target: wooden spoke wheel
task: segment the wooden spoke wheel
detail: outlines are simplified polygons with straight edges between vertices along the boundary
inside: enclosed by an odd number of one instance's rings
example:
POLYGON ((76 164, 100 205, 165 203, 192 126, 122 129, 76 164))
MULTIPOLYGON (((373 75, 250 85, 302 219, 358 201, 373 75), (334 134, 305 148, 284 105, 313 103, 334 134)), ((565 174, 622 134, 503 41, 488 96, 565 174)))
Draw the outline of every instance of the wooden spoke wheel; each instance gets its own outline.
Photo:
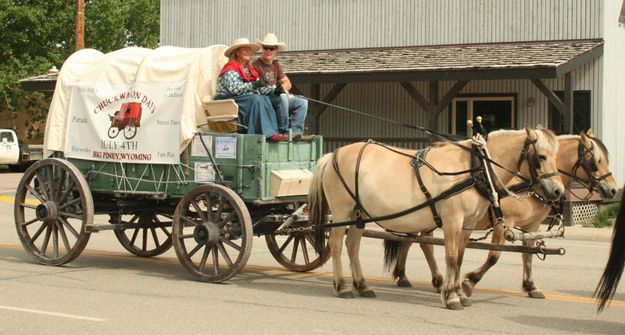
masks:
POLYGON ((143 257, 150 257, 159 255, 170 249, 172 245, 171 231, 172 219, 170 215, 159 214, 154 212, 143 212, 143 213, 119 215, 111 215, 111 222, 115 224, 126 224, 137 225, 137 227, 119 229, 115 229, 114 232, 121 245, 132 254, 143 257))
POLYGON ((242 269, 247 261, 251 252, 252 242, 252 222, 248 209, 238 195, 229 188, 214 184, 209 184, 197 187, 183 197, 177 206, 174 216, 172 231, 173 244, 177 255, 181 263, 197 280, 207 282, 222 282, 232 277, 242 269))
POLYGON ((26 170, 18 186, 14 207, 14 214, 17 233, 24 248, 39 262, 48 265, 62 265, 76 258, 85 247, 91 234, 86 231, 87 225, 92 223, 94 212, 93 199, 86 180, 79 170, 73 165, 67 161, 54 158, 39 161, 26 170))
MULTIPOLYGON (((283 266, 287 269, 293 271, 304 272, 311 271, 323 265, 330 258, 330 248, 328 242, 320 253, 316 248, 314 241, 314 231, 295 231, 283 235, 267 234, 265 237, 268 248, 273 257, 283 266)), ((295 222, 288 228, 304 228, 309 225, 307 221, 303 222, 295 222)))

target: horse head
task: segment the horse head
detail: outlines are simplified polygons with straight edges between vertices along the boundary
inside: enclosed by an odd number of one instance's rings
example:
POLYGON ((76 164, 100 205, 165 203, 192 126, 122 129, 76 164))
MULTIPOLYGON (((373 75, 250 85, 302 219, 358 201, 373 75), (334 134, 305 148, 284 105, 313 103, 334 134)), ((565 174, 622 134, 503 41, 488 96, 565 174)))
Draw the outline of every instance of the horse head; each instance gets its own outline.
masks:
POLYGON ((594 136, 591 128, 585 133, 581 131, 578 149, 578 160, 573 170, 574 174, 581 178, 586 178, 591 189, 598 187, 605 198, 610 198, 614 197, 617 191, 617 187, 616 182, 609 169, 608 151, 604 144, 594 136))
POLYGON ((520 172, 525 175, 529 173, 532 185, 539 186, 542 194, 549 200, 558 200, 564 193, 564 186, 559 175, 556 158, 557 158, 558 144, 557 138, 553 132, 547 129, 536 129, 526 128, 527 136, 524 148, 518 163, 518 167, 520 172), (523 160, 527 163, 523 165, 523 160))

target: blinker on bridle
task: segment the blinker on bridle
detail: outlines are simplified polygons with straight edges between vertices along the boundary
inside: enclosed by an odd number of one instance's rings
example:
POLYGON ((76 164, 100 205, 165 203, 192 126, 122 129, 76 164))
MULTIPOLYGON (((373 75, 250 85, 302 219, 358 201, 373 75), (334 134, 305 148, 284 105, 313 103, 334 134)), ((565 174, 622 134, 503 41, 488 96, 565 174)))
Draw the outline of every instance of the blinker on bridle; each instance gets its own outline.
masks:
POLYGON ((590 189, 594 189, 597 183, 603 180, 612 175, 611 171, 597 178, 594 174, 599 170, 596 162, 595 156, 593 152, 592 147, 590 148, 586 147, 580 137, 580 141, 578 145, 578 159, 573 168, 572 172, 573 178, 586 184, 588 184, 590 189), (577 171, 581 167, 589 178, 585 180, 577 176, 577 171), (589 154, 589 158, 585 157, 589 154))
POLYGON ((540 160, 537 153, 536 144, 537 140, 532 140, 530 137, 529 129, 526 129, 527 135, 524 146, 517 163, 517 171, 520 170, 523 161, 527 159, 532 184, 536 184, 541 179, 545 179, 557 176, 561 173, 558 171, 543 174, 539 174, 540 165, 540 160), (533 152, 530 156, 530 145, 533 149, 533 152))

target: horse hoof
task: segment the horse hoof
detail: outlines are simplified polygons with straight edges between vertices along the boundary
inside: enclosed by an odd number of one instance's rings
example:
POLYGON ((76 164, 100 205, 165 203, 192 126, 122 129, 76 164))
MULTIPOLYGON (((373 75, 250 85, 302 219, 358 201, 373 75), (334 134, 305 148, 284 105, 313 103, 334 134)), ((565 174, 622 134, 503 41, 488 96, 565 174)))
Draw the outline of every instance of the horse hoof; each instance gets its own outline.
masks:
POLYGON ((461 305, 465 307, 469 307, 472 306, 471 300, 466 297, 460 297, 460 301, 461 305))
POLYGON ((372 290, 369 290, 365 291, 359 292, 360 297, 369 298, 376 298, 376 295, 374 291, 372 290))
POLYGON ((464 308, 462 304, 458 301, 454 301, 446 304, 446 307, 451 310, 463 310, 464 308))
POLYGON ((400 287, 410 288, 413 287, 409 280, 405 279, 401 279, 397 281, 397 286, 400 287))
POLYGON ((470 297, 472 294, 473 290, 473 286, 469 280, 468 279, 464 279, 462 283, 462 288, 467 297, 470 297))
POLYGON ((545 295, 539 290, 534 290, 527 292, 529 297, 531 298, 538 299, 545 299, 545 295))
POLYGON ((346 299, 350 299, 355 298, 354 294, 350 291, 343 291, 338 293, 338 297, 341 298, 346 299))

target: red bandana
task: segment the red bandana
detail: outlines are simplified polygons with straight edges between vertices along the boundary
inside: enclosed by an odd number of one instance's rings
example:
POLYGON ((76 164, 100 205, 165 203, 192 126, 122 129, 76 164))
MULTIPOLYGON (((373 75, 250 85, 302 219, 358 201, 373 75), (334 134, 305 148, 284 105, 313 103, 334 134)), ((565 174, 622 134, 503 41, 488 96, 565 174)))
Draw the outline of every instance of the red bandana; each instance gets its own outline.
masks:
POLYGON ((255 81, 259 76, 257 71, 252 67, 247 67, 251 74, 251 76, 248 76, 242 65, 236 61, 232 60, 225 64, 220 73, 222 75, 229 71, 234 71, 238 73, 244 82, 248 82, 255 81))

